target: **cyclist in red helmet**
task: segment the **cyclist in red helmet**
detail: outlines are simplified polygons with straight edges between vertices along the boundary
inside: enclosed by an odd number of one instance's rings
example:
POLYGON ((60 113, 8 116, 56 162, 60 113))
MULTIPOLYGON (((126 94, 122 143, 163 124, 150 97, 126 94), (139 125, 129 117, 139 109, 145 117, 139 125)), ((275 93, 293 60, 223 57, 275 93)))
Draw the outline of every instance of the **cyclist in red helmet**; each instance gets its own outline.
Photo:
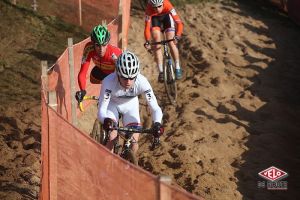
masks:
MULTIPOLYGON (((146 15, 145 22, 144 36, 146 41, 144 45, 146 49, 150 49, 150 42, 151 34, 154 41, 157 42, 161 41, 161 32, 165 32, 166 39, 176 39, 173 41, 169 42, 170 47, 173 58, 175 62, 175 71, 176 79, 182 79, 182 70, 180 66, 180 62, 178 49, 176 45, 178 41, 181 37, 183 30, 183 24, 181 20, 177 14, 175 9, 169 0, 149 0, 146 8, 145 15, 146 15)), ((161 45, 155 45, 154 48, 155 60, 157 64, 159 70, 159 74, 158 78, 161 83, 163 80, 163 59, 161 49, 161 45)))
POLYGON ((100 84, 104 78, 115 70, 115 63, 118 57, 123 51, 117 47, 108 44, 110 40, 110 34, 106 26, 98 25, 93 28, 91 35, 91 42, 87 43, 84 49, 80 71, 78 75, 78 83, 81 91, 77 91, 75 96, 78 102, 81 102, 86 94, 86 76, 91 59, 95 65, 91 72, 90 77, 90 82, 93 84, 100 84))

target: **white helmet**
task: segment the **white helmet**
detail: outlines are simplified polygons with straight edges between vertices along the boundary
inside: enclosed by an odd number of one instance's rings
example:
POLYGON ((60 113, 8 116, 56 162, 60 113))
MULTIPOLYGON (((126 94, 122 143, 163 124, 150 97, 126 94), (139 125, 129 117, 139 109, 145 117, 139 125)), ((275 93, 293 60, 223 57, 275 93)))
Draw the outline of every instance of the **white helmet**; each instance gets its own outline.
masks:
POLYGON ((138 57, 133 53, 129 51, 124 51, 118 58, 117 62, 116 63, 116 67, 118 75, 124 78, 127 78, 132 79, 136 77, 139 73, 139 71, 140 65, 138 57))
POLYGON ((150 3, 152 7, 157 7, 162 5, 164 1, 165 0, 149 0, 150 3))

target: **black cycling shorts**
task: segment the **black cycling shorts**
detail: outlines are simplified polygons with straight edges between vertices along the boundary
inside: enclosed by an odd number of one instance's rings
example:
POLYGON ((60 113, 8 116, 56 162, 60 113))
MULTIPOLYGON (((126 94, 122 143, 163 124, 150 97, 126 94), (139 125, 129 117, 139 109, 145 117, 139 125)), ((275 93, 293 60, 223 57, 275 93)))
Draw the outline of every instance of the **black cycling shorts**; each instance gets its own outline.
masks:
POLYGON ((91 72, 90 75, 91 77, 90 78, 92 83, 92 79, 97 79, 95 80, 101 81, 107 76, 110 74, 105 73, 98 68, 100 67, 95 66, 94 67, 91 72))
POLYGON ((157 16, 152 16, 151 23, 152 28, 157 27, 159 27, 160 28, 162 32, 168 29, 175 30, 175 24, 173 19, 170 14, 165 14, 167 15, 157 16))

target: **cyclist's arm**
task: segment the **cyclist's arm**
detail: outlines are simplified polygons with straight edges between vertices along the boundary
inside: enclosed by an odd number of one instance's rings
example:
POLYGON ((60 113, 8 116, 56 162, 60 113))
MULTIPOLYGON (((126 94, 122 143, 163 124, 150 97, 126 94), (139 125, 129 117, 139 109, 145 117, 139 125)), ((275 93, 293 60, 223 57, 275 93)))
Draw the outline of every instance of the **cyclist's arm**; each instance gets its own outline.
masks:
POLYGON ((85 54, 82 59, 80 73, 79 71, 78 78, 78 84, 80 88, 80 90, 85 90, 86 84, 86 75, 90 64, 91 56, 89 53, 86 57, 85 54))
POLYGON ((109 84, 107 82, 103 81, 99 98, 98 118, 102 124, 103 122, 104 124, 104 120, 107 116, 107 110, 111 97, 111 92, 112 90, 108 87, 107 87, 109 84))
POLYGON ((150 41, 151 37, 151 31, 150 33, 151 23, 151 15, 148 10, 150 9, 149 6, 148 4, 145 12, 145 24, 144 33, 144 37, 146 41, 150 41))
POLYGON ((143 85, 144 91, 144 95, 148 105, 149 105, 150 109, 151 109, 152 119, 153 122, 157 122, 162 123, 162 115, 163 117, 162 111, 157 102, 157 100, 154 94, 151 86, 149 82, 147 81, 145 81, 143 85))
POLYGON ((176 31, 176 36, 181 36, 181 35, 183 31, 183 24, 175 9, 170 2, 166 2, 166 5, 165 5, 169 10, 169 12, 174 20, 177 26, 176 31))

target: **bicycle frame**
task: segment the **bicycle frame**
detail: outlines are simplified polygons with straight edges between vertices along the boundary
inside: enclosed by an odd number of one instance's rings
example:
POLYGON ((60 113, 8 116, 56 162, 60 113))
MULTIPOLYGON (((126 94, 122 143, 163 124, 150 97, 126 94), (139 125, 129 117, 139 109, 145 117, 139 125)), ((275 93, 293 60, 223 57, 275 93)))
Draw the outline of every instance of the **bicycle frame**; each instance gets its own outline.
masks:
MULTIPOLYGON (((127 127, 122 127, 116 126, 118 127, 112 127, 111 126, 110 131, 116 130, 117 132, 117 137, 114 144, 114 153, 119 155, 126 160, 133 163, 133 164, 138 165, 138 161, 134 153, 131 148, 134 138, 132 137, 134 133, 139 133, 144 134, 142 133, 153 134, 154 130, 150 128, 150 129, 137 128, 127 127), (123 145, 119 145, 119 138, 123 138, 123 145), (119 150, 121 147, 121 153, 119 150)), ((159 143, 159 138, 155 138, 153 143, 152 146, 154 147, 158 145, 159 143)), ((108 138, 109 133, 105 133, 107 134, 105 144, 108 142, 108 138)), ((160 131, 159 134, 163 133, 163 130, 160 131)))

